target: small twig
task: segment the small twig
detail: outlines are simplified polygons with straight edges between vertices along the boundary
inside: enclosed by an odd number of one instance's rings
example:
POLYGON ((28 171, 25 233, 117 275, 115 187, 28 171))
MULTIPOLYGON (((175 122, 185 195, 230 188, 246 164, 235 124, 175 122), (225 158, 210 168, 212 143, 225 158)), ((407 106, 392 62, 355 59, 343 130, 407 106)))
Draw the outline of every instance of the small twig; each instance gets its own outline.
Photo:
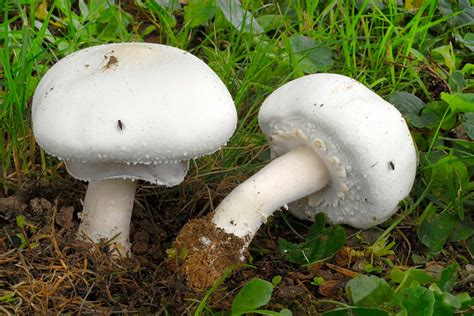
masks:
POLYGON ((284 212, 281 212, 281 215, 283 219, 291 231, 297 236, 303 240, 305 239, 304 236, 303 236, 296 231, 289 222, 287 218, 286 217, 284 212))
POLYGON ((4 312, 6 316, 8 316, 13 315, 13 314, 4 308, 4 307, 0 305, 0 311, 4 312))
POLYGON ((325 263, 325 265, 329 268, 346 276, 353 278, 354 278, 361 274, 360 273, 352 271, 353 270, 346 269, 339 266, 328 263, 325 263))
POLYGON ((352 306, 346 304, 341 302, 330 300, 321 300, 321 299, 316 301, 317 304, 332 304, 336 306, 339 306, 343 308, 351 308, 352 306))
POLYGON ((406 266, 408 265, 408 261, 412 250, 411 244, 405 234, 397 227, 396 229, 397 231, 402 237, 406 243, 408 247, 408 253, 406 257, 406 259, 404 265, 406 266))
POLYGON ((312 300, 316 300, 316 298, 313 294, 304 284, 301 280, 297 278, 296 280, 299 286, 302 287, 305 292, 309 295, 312 300))
POLYGON ((56 253, 63 268, 67 271, 68 271, 68 267, 67 266, 63 260, 64 256, 59 247, 57 243, 56 234, 54 225, 57 212, 58 199, 59 197, 55 199, 52 209, 53 210, 51 222, 51 242, 56 253))
POLYGON ((95 285, 95 280, 91 285, 86 293, 86 295, 84 297, 82 302, 81 303, 78 313, 78 315, 80 315, 87 298, 91 292, 93 288, 95 285))

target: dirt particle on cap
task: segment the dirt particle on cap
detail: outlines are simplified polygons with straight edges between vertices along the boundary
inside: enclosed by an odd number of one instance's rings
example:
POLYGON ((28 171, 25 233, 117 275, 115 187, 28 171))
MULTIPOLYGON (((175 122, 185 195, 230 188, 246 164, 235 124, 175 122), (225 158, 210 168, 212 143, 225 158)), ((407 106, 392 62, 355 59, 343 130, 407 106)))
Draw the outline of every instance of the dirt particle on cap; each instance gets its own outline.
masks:
POLYGON ((390 161, 388 162, 390 170, 395 170, 395 165, 393 161, 390 161))
POLYGON ((116 67, 118 64, 118 58, 113 55, 109 55, 111 56, 104 55, 104 58, 108 59, 107 63, 106 63, 102 69, 102 70, 106 71, 105 70, 111 69, 111 67, 116 67))

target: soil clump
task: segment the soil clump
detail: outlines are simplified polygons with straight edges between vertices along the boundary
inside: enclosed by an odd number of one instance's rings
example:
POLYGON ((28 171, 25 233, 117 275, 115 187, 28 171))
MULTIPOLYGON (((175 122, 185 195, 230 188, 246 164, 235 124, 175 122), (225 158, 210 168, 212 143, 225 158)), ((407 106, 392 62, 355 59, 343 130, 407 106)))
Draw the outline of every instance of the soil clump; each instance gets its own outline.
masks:
POLYGON ((233 265, 243 262, 248 256, 247 250, 242 251, 246 241, 217 227, 212 221, 213 212, 204 217, 191 220, 182 228, 177 237, 175 244, 178 256, 182 253, 183 260, 179 266, 178 272, 186 281, 191 288, 198 290, 209 288, 221 277, 225 270, 233 265))

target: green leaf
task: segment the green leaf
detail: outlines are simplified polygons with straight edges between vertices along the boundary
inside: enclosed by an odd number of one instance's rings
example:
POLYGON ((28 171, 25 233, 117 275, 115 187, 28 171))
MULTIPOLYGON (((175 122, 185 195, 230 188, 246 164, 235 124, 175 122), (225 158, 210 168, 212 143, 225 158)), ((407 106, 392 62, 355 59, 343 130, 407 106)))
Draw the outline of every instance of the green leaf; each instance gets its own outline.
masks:
POLYGON ((319 71, 323 71, 327 70, 333 66, 333 60, 332 51, 328 48, 322 43, 311 38, 307 37, 303 35, 298 34, 291 36, 290 41, 291 49, 297 59, 297 61, 305 73, 314 73, 319 71))
POLYGON ((435 58, 436 56, 441 57, 441 60, 437 58, 439 62, 445 65, 449 68, 449 73, 452 74, 456 69, 456 55, 453 48, 451 43, 448 45, 446 45, 438 47, 432 50, 431 52, 435 58))
POLYGON ((245 33, 251 33, 258 34, 264 32, 263 28, 259 24, 249 11, 243 9, 240 4, 240 0, 217 0, 217 3, 227 21, 228 21, 238 30, 245 33))
POLYGON ((89 10, 87 6, 87 5, 84 0, 79 0, 78 3, 79 8, 81 15, 83 18, 87 18, 89 14, 89 10))
POLYGON ((393 241, 389 241, 389 236, 386 236, 386 237, 379 239, 373 244, 368 248, 368 252, 373 254, 379 257, 381 257, 389 255, 393 255, 395 254, 393 250, 391 249, 397 244, 393 241))
POLYGON ((439 11, 445 16, 451 16, 447 23, 453 26, 465 26, 474 25, 474 9, 469 1, 470 0, 460 0, 456 1, 448 0, 440 0, 438 6, 439 11))
POLYGON ((413 114, 418 115, 424 107, 425 103, 420 99, 416 96, 414 94, 403 91, 396 91, 388 97, 389 102, 393 104, 403 115, 408 114, 413 114))
POLYGON ((457 92, 461 92, 467 86, 468 82, 464 77, 464 76, 463 72, 459 70, 455 70, 449 77, 449 85, 453 91, 457 92))
POLYGON ((176 24, 176 20, 172 12, 172 7, 170 8, 158 3, 156 0, 147 0, 146 3, 146 8, 151 11, 158 15, 158 16, 160 20, 160 24, 162 27, 171 28, 175 26, 176 24))
POLYGON ((218 8, 214 0, 191 0, 188 4, 184 9, 184 13, 185 23, 191 27, 195 27, 203 24, 207 22, 213 18, 218 9, 218 8))
POLYGON ((11 303, 15 301, 15 292, 11 291, 13 292, 6 292, 7 294, 0 296, 0 302, 7 303, 11 303))
POLYGON ((282 279, 281 275, 277 275, 273 277, 271 282, 273 285, 274 286, 275 286, 280 283, 282 279))
POLYGON ((106 10, 112 6, 116 5, 114 3, 114 2, 106 0, 89 0, 91 1, 87 1, 88 6, 87 14, 93 15, 97 13, 99 13, 106 10), (89 11, 90 9, 90 13, 89 11))
POLYGON ((440 278, 437 284, 443 292, 451 292, 456 282, 457 276, 457 272, 459 268, 460 267, 456 264, 452 264, 444 269, 441 273, 440 278))
POLYGON ((428 260, 424 257, 416 254, 413 254, 412 257, 413 262, 416 264, 425 264, 427 261, 428 260))
POLYGON ((445 130, 449 130, 456 126, 456 116, 450 114, 443 118, 443 117, 448 109, 449 105, 445 101, 437 100, 439 101, 434 101, 427 104, 422 112, 422 116, 430 114, 431 115, 436 114, 436 119, 433 126, 426 126, 432 128, 436 126, 441 123, 441 128, 445 130), (443 119, 442 124, 441 119, 443 119))
POLYGON ((445 213, 428 216, 425 220, 424 220, 418 229, 418 236, 420 240, 424 245, 428 247, 430 253, 436 253, 441 251, 449 236, 453 231, 455 227, 456 223, 456 218, 455 214, 445 213))
POLYGON ((433 316, 450 316, 455 314, 455 311, 461 307, 461 304, 457 298, 449 293, 438 293, 434 293, 435 298, 435 302, 433 316))
POLYGON ((393 294, 393 290, 385 280, 374 276, 361 275, 351 280, 350 280, 346 286, 346 292, 350 300, 354 305, 368 307, 378 307, 382 304, 388 302, 392 299, 393 294))
POLYGON ((405 117, 408 122, 408 123, 417 128, 433 128, 436 126, 437 120, 437 116, 433 113, 422 113, 421 115, 407 114, 406 113, 405 117))
POLYGON ((278 315, 285 316, 291 316, 293 315, 291 311, 288 309, 282 309, 278 314, 278 315))
POLYGON ((437 198, 447 202, 452 202, 456 211, 461 219, 464 219, 463 202, 464 202, 462 197, 464 192, 468 188, 470 175, 468 169, 461 159, 452 155, 440 159, 431 166, 431 170, 428 169, 426 174, 432 183, 431 188, 431 193, 437 198))
POLYGON ((406 312, 406 315, 413 316, 429 316, 433 315, 435 300, 434 292, 430 291, 424 287, 418 286, 413 286, 415 287, 406 288, 396 295, 395 300, 398 304, 404 308, 406 312))
POLYGON ((474 235, 474 223, 471 219, 465 218, 465 220, 458 220, 456 224, 456 226, 452 234, 450 235, 449 240, 454 242, 468 239, 470 236, 474 235))
POLYGON ((312 235, 316 236, 320 234, 321 234, 322 231, 324 231, 326 222, 326 216, 323 214, 325 213, 319 213, 315 215, 315 219, 313 224, 310 226, 309 230, 309 234, 312 235))
POLYGON ((279 239, 279 247, 283 257, 288 261, 302 265, 308 264, 332 256, 337 251, 343 247, 346 238, 345 231, 340 225, 335 225, 324 229, 324 214, 320 213, 315 216, 315 223, 310 227, 308 237, 307 235, 304 242, 297 244, 289 242, 282 238, 279 239))
POLYGON ((472 63, 467 63, 462 67, 461 71, 462 71, 464 75, 470 75, 474 74, 474 64, 472 63))
POLYGON ((312 282, 311 283, 312 285, 319 286, 325 282, 324 278, 322 277, 314 277, 312 282))
POLYGON ((172 12, 179 9, 180 8, 180 4, 178 0, 154 0, 155 2, 163 8, 172 12))
POLYGON ((432 128, 436 126, 437 116, 433 113, 422 113, 422 111, 425 107, 425 103, 415 95, 407 92, 401 91, 396 91, 388 97, 388 101, 394 105, 404 116, 409 123, 413 126, 419 128, 432 128))
POLYGON ((122 33, 126 29, 133 19, 131 15, 122 10, 117 6, 112 6, 107 9, 101 12, 97 22, 99 22, 98 27, 99 35, 98 33, 97 38, 103 41, 115 41, 118 39, 122 39, 122 33))
POLYGON ((257 16, 257 20, 264 30, 268 32, 268 31, 277 29, 284 26, 286 23, 290 22, 290 21, 287 16, 271 14, 267 15, 262 15, 258 17, 257 16))
POLYGON ((443 93, 445 92, 441 93, 441 99, 448 103, 451 109, 452 113, 465 112, 463 113, 470 112, 474 112, 474 93, 454 94, 443 93))
POLYGON ((349 307, 351 308, 347 308, 337 309, 323 313, 322 316, 389 316, 389 313, 385 311, 378 309, 373 308, 357 307, 349 307))
POLYGON ((151 25, 147 26, 141 33, 141 36, 144 37, 150 34, 157 29, 155 25, 151 25))
POLYGON ((390 273, 390 277, 393 282, 400 283, 403 281, 405 274, 404 272, 397 268, 393 268, 390 273))
POLYGON ((18 233, 14 235, 20 240, 20 243, 18 247, 19 249, 23 249, 27 247, 28 245, 28 241, 26 237, 23 233, 18 233))
POLYGON ((23 215, 20 215, 16 216, 16 223, 19 228, 24 228, 26 226, 27 220, 26 222, 26 217, 23 215))
POLYGON ((474 33, 468 32, 470 33, 465 34, 463 39, 461 36, 456 36, 456 40, 457 40, 466 46, 471 52, 474 51, 474 33))
POLYGON ((474 113, 470 112, 468 113, 464 113, 462 116, 462 123, 463 127, 467 134, 471 139, 474 139, 474 113))
POLYGON ((469 293, 465 292, 461 293, 460 293, 455 296, 457 300, 461 303, 461 308, 466 309, 470 306, 474 306, 474 298, 469 295, 469 293))
POLYGON ((232 314, 239 314, 247 312, 253 310, 265 305, 270 301, 273 289, 273 285, 269 282, 259 278, 254 278, 245 284, 239 292, 235 298, 232 304, 232 314))
POLYGON ((393 282, 400 284, 394 292, 398 292, 410 286, 415 283, 421 285, 431 283, 434 281, 433 277, 424 271, 419 269, 415 269, 411 268, 406 271, 403 271, 398 268, 395 268, 390 271, 390 276, 393 282))

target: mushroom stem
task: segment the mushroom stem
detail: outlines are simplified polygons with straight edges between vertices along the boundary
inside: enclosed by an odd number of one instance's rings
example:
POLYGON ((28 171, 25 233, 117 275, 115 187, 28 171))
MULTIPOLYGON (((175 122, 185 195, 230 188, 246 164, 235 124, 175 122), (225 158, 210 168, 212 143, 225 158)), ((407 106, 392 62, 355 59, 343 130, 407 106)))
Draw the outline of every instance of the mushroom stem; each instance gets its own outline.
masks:
POLYGON ((91 181, 88 186, 85 198, 83 210, 81 214, 81 222, 78 232, 79 235, 85 235, 94 242, 98 242, 101 240, 109 240, 113 239, 113 243, 116 244, 118 252, 123 255, 129 254, 130 250, 129 235, 131 218, 136 187, 136 181, 117 179, 111 180, 91 181))
POLYGON ((320 190, 328 185, 329 173, 323 162, 313 150, 306 146, 301 146, 275 159, 254 175, 241 184, 228 195, 215 210, 215 214, 212 220, 217 227, 221 228, 227 233, 233 234, 241 238, 246 237, 249 243, 261 225, 274 211, 283 206, 320 190))

